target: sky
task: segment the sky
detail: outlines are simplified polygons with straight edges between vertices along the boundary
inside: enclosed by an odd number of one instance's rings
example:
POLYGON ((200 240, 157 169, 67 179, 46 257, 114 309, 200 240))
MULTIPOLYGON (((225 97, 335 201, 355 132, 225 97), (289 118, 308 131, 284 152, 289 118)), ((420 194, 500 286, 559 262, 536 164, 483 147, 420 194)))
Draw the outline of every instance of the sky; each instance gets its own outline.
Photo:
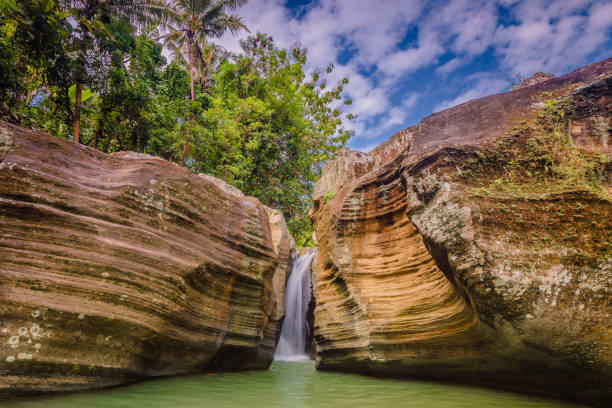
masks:
MULTIPOLYGON (((350 82, 344 89, 354 103, 344 111, 358 116, 348 127, 354 130, 347 147, 367 152, 400 130, 418 123, 430 114, 483 96, 509 91, 513 80, 518 75, 526 78, 539 71, 562 75, 580 67, 612 56, 612 0, 311 0, 251 0, 238 10, 251 33, 261 32, 272 36, 278 47, 289 48, 296 45, 308 48, 307 71, 320 69, 332 63, 335 68, 328 82, 331 86, 346 75, 350 82)), ((249 35, 244 33, 238 36, 226 35, 216 42, 232 51, 239 51, 238 39, 249 35)))

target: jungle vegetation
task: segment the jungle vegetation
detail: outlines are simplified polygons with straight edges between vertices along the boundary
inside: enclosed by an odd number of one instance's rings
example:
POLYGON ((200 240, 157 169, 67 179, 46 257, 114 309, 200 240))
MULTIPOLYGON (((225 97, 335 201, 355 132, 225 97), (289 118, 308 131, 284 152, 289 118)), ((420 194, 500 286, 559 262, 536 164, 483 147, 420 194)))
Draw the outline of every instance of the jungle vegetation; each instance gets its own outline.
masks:
POLYGON ((258 32, 241 41, 241 52, 233 54, 216 45, 214 40, 227 32, 247 34, 248 29, 239 14, 243 0, 1 0, 0 5, 0 118, 25 126, 44 130, 59 137, 87 145, 106 153, 129 150, 155 155, 182 165, 197 173, 203 172, 220 178, 283 213, 298 246, 311 245, 312 227, 307 216, 314 182, 319 176, 322 164, 334 156, 351 135, 346 126, 353 117, 341 109, 352 102, 343 93, 348 77, 331 86, 327 81, 332 65, 306 73, 307 51, 297 46, 287 50, 277 47, 271 37, 258 32))

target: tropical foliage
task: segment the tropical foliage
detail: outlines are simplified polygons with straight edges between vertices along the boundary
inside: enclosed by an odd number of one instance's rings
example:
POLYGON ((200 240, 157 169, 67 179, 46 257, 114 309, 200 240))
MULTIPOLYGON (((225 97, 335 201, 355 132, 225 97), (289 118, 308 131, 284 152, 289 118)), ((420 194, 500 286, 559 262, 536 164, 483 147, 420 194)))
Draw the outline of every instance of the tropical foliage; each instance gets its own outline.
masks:
POLYGON ((272 39, 261 33, 241 42, 242 52, 232 56, 213 43, 214 38, 228 31, 237 32, 246 28, 238 14, 241 0, 177 0, 107 1, 3 0, 0 4, 0 116, 6 120, 46 130, 55 135, 88 145, 105 152, 132 150, 154 154, 185 166, 196 172, 204 172, 221 178, 283 213, 298 245, 309 245, 312 229, 307 216, 313 184, 319 175, 322 163, 332 157, 351 135, 344 125, 353 118, 342 113, 342 106, 352 102, 343 96, 346 77, 331 87, 326 83, 333 66, 306 73, 307 52, 298 47, 287 50, 276 47, 272 39))

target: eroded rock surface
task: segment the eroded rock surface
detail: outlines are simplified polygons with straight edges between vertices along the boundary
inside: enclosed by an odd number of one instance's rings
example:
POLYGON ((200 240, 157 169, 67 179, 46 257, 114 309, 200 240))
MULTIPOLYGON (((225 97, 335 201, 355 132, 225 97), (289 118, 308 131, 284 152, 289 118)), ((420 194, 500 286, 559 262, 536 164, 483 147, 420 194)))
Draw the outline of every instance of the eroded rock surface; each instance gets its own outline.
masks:
POLYGON ((383 375, 424 378, 490 386, 577 400, 605 406, 612 398, 612 175, 612 58, 567 74, 507 93, 483 98, 434 114, 416 126, 403 130, 367 155, 345 150, 337 162, 325 165, 324 172, 333 169, 333 178, 323 174, 318 196, 311 213, 317 235, 315 334, 318 368, 383 375))
POLYGON ((295 249, 282 216, 254 199, 234 192, 220 180, 195 175, 173 163, 143 155, 109 156, 41 132, 32 132, 0 121, 0 379, 1 397, 50 391, 66 391, 110 386, 148 377, 217 370, 262 369, 269 367, 280 330, 280 323, 284 315, 284 287, 295 249))
POLYGON ((519 89, 535 85, 539 83, 544 82, 550 79, 554 78, 554 75, 544 72, 538 72, 536 73, 530 77, 522 81, 515 89, 519 89))

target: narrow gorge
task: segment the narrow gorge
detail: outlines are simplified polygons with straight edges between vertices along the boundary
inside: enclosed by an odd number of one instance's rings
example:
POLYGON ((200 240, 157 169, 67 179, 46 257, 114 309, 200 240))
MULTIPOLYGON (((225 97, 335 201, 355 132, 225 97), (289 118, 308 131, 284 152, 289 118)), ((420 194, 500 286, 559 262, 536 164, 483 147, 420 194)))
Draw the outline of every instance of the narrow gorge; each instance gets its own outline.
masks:
MULTIPOLYGON (((433 395, 455 384, 471 386, 451 389, 476 406, 486 406, 488 396, 476 386, 604 407, 612 398, 612 57, 560 77, 536 76, 510 92, 474 100, 429 116, 419 124, 401 131, 368 153, 344 149, 324 165, 320 180, 315 185, 311 213, 317 248, 298 251, 281 213, 212 176, 195 174, 171 162, 141 153, 125 152, 110 155, 43 133, 0 121, 0 398, 5 399, 49 393, 98 389, 159 377, 194 374, 199 376, 157 379, 107 392, 151 394, 147 387, 165 380, 179 396, 182 382, 210 386, 208 398, 221 408, 232 391, 251 398, 234 400, 235 406, 252 403, 254 397, 263 406, 288 406, 283 389, 314 407, 344 403, 359 406, 365 391, 380 392, 388 407, 418 395, 415 384, 433 395), (394 378, 386 381, 351 374, 394 378)), ((516 396, 502 394, 507 406, 534 406, 516 396)), ((78 398, 54 401, 74 406, 87 403, 78 398)), ((204 399, 200 390, 189 397, 204 399)))

